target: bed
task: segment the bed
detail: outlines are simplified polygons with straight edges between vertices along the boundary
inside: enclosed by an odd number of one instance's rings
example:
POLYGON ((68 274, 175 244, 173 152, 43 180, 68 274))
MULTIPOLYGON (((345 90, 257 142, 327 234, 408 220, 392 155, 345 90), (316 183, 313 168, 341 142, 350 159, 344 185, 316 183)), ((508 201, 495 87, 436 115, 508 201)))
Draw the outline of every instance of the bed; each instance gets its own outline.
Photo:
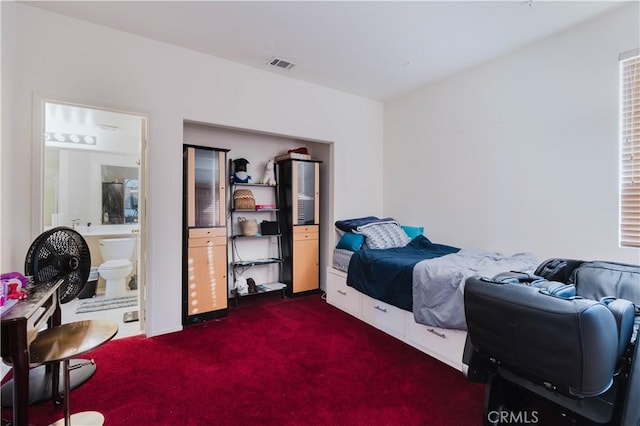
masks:
POLYGON ((540 262, 529 252, 508 256, 497 253, 463 249, 448 245, 433 243, 423 235, 423 228, 401 225, 392 218, 379 218, 370 216, 335 222, 339 240, 333 255, 334 264, 327 271, 327 299, 329 303, 458 369, 462 370, 462 352, 466 335, 463 301, 464 282, 468 276, 479 275, 491 277, 500 272, 514 270, 532 272, 540 262))

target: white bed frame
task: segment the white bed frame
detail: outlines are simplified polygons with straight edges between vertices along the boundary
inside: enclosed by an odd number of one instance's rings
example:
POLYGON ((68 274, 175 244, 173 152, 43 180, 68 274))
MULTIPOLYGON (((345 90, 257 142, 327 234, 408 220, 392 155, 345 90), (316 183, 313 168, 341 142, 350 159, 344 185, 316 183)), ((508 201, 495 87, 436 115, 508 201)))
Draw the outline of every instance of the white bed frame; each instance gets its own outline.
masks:
POLYGON ((347 274, 332 267, 327 267, 327 281, 326 286, 327 302, 336 307, 396 338, 441 361, 463 372, 462 356, 466 338, 466 331, 440 328, 416 323, 412 313, 372 298, 346 285, 347 274))

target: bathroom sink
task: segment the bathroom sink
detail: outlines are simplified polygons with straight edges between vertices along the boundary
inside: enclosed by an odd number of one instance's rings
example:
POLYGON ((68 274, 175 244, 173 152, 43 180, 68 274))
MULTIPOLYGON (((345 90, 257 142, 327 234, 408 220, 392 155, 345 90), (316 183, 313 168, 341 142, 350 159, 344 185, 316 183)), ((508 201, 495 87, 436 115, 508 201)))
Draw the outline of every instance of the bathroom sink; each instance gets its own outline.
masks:
POLYGON ((137 224, 135 225, 102 225, 80 226, 76 226, 74 229, 84 236, 113 236, 137 234, 139 230, 139 225, 137 224))

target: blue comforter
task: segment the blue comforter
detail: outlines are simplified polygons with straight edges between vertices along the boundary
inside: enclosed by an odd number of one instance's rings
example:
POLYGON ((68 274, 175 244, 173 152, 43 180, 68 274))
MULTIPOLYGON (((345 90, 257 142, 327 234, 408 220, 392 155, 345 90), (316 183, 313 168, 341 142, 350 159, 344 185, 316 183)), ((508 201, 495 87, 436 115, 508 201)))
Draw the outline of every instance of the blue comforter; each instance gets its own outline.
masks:
POLYGON ((369 296, 411 312, 413 305, 412 282, 413 267, 419 262, 426 259, 430 259, 458 252, 458 248, 450 246, 432 243, 425 237, 421 235, 416 237, 405 247, 386 249, 364 249, 354 253, 349 264, 347 280, 348 285, 369 296))

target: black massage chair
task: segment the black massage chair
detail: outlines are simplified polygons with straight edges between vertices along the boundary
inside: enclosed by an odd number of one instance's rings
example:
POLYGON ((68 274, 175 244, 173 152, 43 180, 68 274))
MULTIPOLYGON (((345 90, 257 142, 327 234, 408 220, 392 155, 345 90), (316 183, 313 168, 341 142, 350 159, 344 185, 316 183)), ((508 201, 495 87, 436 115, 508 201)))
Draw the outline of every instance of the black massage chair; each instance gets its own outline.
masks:
POLYGON ((463 358, 467 377, 470 381, 486 383, 483 419, 485 425, 539 423, 539 413, 530 407, 542 407, 557 413, 560 419, 576 425, 601 424, 640 426, 640 354, 638 336, 640 321, 640 266, 605 262, 588 262, 566 259, 551 259, 542 263, 533 274, 506 272, 491 278, 473 277, 465 281, 464 303, 468 333, 463 358))

